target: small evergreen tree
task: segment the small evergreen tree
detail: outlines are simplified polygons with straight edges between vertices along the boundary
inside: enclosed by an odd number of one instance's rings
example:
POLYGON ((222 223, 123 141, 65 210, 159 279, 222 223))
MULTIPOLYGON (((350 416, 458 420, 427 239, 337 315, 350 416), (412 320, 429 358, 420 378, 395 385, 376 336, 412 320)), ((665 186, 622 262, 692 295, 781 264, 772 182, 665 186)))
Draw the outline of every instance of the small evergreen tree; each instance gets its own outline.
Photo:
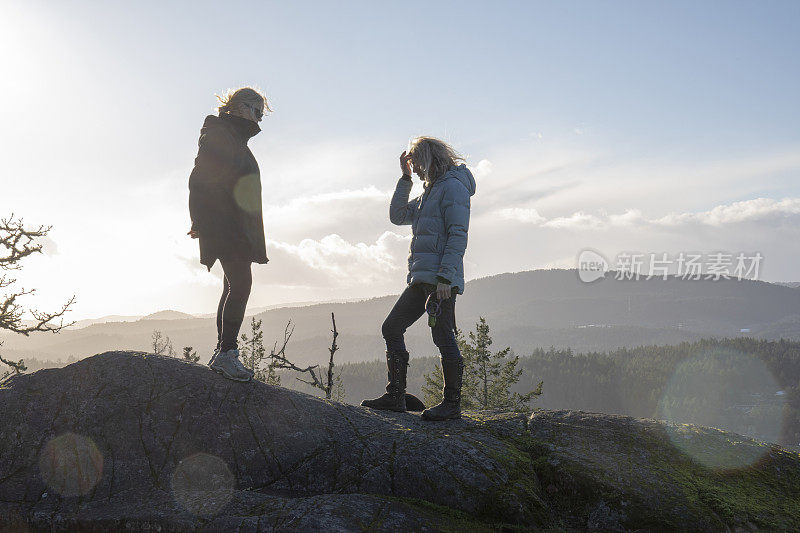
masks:
POLYGON ((333 390, 332 399, 338 402, 344 403, 347 395, 343 379, 340 371, 335 374, 334 380, 334 385, 333 390))
POLYGON ((467 390, 468 403, 476 406, 480 409, 491 409, 495 408, 511 410, 524 410, 535 396, 540 396, 544 382, 540 381, 536 389, 525 394, 521 394, 511 391, 512 386, 520 380, 522 369, 516 369, 519 362, 519 357, 511 353, 511 348, 507 347, 495 353, 491 352, 492 339, 490 335, 490 329, 484 317, 480 317, 475 331, 469 333, 469 343, 464 347, 469 354, 470 373, 474 381, 470 382, 471 390, 467 390))
POLYGON ((250 325, 251 333, 249 338, 247 334, 241 334, 242 345, 240 352, 243 363, 246 367, 252 368, 255 374, 254 378, 259 381, 276 386, 280 386, 280 377, 276 372, 274 359, 271 355, 267 356, 263 341, 262 320, 257 320, 252 316, 250 325), (265 359, 269 359, 269 362, 264 366, 265 359))
POLYGON ((183 359, 189 362, 193 363, 197 363, 200 358, 190 345, 183 348, 183 359))
MULTIPOLYGON (((442 400, 443 378, 441 370, 437 367, 432 371, 424 375, 425 384, 422 387, 423 401, 426 406, 432 406, 437 404, 442 400)), ((465 407, 463 403, 461 407, 465 407)))
MULTIPOLYGON (((474 332, 470 332, 468 341, 457 331, 457 340, 464 362, 464 371, 462 379, 461 406, 465 409, 488 409, 525 410, 531 400, 542 393, 543 382, 541 380, 536 389, 525 394, 514 393, 511 389, 520 379, 523 369, 518 369, 519 357, 512 354, 509 346, 493 354, 490 349, 492 342, 489 326, 481 316, 474 332)), ((423 387, 425 405, 434 405, 440 401, 444 381, 441 372, 438 368, 424 376, 426 383, 423 387)))

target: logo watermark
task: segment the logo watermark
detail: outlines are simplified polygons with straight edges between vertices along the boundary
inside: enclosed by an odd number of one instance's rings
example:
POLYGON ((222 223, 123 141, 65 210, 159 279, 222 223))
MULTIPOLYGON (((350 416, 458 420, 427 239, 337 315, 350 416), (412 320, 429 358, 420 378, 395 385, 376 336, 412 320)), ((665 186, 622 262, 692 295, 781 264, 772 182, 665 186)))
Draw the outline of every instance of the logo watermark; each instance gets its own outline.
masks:
POLYGON ((616 255, 613 263, 608 262, 599 252, 589 249, 583 249, 578 256, 578 274, 581 281, 588 283, 605 277, 606 272, 613 270, 615 280, 648 280, 658 278, 665 280, 670 276, 685 280, 719 280, 724 279, 757 280, 763 258, 760 252, 729 252, 721 251, 708 253, 682 252, 670 255, 664 252, 636 253, 622 252, 616 255))
POLYGON ((606 272, 609 270, 608 263, 604 257, 600 253, 590 249, 586 249, 581 251, 578 257, 578 274, 581 281, 586 283, 590 283, 604 277, 606 272))

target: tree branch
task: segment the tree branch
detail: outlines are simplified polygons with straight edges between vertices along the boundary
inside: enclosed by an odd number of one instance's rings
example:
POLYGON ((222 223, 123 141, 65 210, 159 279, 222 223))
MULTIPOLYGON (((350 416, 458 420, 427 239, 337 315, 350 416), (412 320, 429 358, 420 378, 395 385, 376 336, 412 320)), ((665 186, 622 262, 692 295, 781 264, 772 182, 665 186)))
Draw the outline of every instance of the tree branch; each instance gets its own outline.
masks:
POLYGON ((294 330, 294 327, 290 319, 285 328, 283 343, 280 349, 276 351, 277 347, 277 340, 275 343, 270 353, 270 357, 275 361, 275 366, 276 368, 293 370, 299 372, 311 372, 316 382, 318 382, 312 370, 319 367, 319 365, 314 365, 304 368, 300 368, 290 361, 286 355, 285 351, 294 330))
POLYGON ((10 219, 0 219, 0 245, 6 250, 4 254, 0 256, 0 269, 9 270, 22 268, 18 263, 19 260, 34 253, 41 252, 42 248, 42 244, 33 244, 34 239, 45 236, 52 228, 52 226, 39 226, 39 228, 34 230, 26 230, 23 226, 23 219, 19 219, 15 220, 12 212, 10 219))
POLYGON ((334 355, 338 348, 337 342, 338 334, 335 321, 335 315, 331 313, 333 327, 332 331, 333 335, 333 340, 330 348, 328 349, 330 354, 329 363, 325 382, 323 382, 323 375, 320 369, 320 365, 311 365, 304 368, 299 367, 290 361, 286 353, 286 348, 294 330, 294 326, 290 319, 285 328, 282 346, 278 349, 276 341, 270 353, 270 357, 274 368, 291 370, 301 373, 308 373, 311 379, 307 380, 296 376, 296 380, 321 390, 325 393, 327 399, 331 398, 333 387, 335 382, 333 374, 334 364, 334 355))
POLYGON ((329 348, 330 357, 327 375, 327 383, 325 388, 326 396, 329 400, 330 399, 334 381, 333 375, 334 363, 334 355, 338 348, 336 341, 338 337, 338 331, 337 331, 334 313, 332 311, 331 316, 333 327, 331 331, 333 336, 332 341, 331 348, 329 348))
MULTIPOLYGON (((35 289, 27 290, 23 288, 3 297, 0 303, 0 329, 4 329, 27 336, 33 332, 57 332, 75 322, 64 324, 63 316, 75 301, 74 294, 70 299, 60 310, 53 312, 47 312, 32 310, 30 312, 34 319, 33 325, 26 326, 22 324, 23 307, 16 302, 19 297, 35 293, 35 289), (59 324, 50 324, 57 318, 61 318, 59 324)), ((34 253, 42 253, 42 244, 34 244, 34 239, 45 236, 51 230, 52 226, 40 226, 36 229, 30 230, 25 229, 22 218, 16 219, 12 213, 11 217, 6 219, 0 219, 0 270, 17 270, 21 269, 20 260, 34 253)), ((17 280, 3 275, 0 278, 0 288, 8 287, 17 280)))
MULTIPOLYGON (((27 370, 27 368, 23 360, 17 362, 11 361, 4 359, 0 354, 0 362, 1 362, 12 368, 14 374, 19 374, 27 370)), ((10 373, 7 373, 1 377, 4 379, 10 373)), ((2 345, 1 341, 0 345, 2 345)))

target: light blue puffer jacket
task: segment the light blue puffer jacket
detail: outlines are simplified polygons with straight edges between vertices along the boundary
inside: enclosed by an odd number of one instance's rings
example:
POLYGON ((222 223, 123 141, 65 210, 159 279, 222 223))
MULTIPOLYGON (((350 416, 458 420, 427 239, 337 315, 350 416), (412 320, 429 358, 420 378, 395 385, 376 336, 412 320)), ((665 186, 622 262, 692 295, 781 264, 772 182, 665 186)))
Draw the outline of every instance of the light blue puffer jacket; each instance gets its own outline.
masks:
POLYGON ((413 181, 402 178, 398 181, 390 206, 389 214, 391 222, 397 225, 412 225, 412 238, 408 263, 409 270, 407 281, 410 285, 422 282, 436 285, 438 276, 449 281, 455 292, 463 294, 464 286, 463 256, 466 250, 470 211, 470 198, 475 192, 475 179, 465 164, 452 166, 417 198, 408 201, 413 181))

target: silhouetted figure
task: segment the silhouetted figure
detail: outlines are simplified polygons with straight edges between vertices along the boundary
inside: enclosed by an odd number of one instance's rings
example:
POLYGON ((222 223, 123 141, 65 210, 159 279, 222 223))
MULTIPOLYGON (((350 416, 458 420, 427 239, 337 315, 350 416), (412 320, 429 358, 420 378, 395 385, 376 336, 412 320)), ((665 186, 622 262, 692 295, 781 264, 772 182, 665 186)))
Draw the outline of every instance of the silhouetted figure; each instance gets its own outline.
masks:
POLYGON ((239 359, 237 339, 244 315, 252 284, 251 263, 268 263, 262 217, 260 172, 256 160, 247 145, 248 140, 261 131, 258 124, 266 111, 271 111, 265 97, 252 88, 245 87, 228 93, 224 98, 220 98, 219 116, 207 115, 201 130, 198 153, 189 181, 189 207, 192 225, 188 235, 199 240, 200 262, 210 270, 216 260, 220 260, 224 273, 223 293, 219 302, 216 319, 218 343, 208 366, 230 379, 246 382, 252 379, 253 371, 245 368, 239 359))
POLYGON ((430 137, 419 137, 412 142, 409 153, 403 152, 400 157, 402 175, 397 184, 390 206, 390 221, 397 225, 411 225, 413 234, 410 246, 408 284, 383 324, 382 333, 385 341, 388 372, 387 392, 379 398, 363 401, 361 405, 381 410, 406 411, 406 380, 409 357, 403 338, 405 331, 428 310, 433 341, 439 349, 444 381, 443 400, 439 405, 423 411, 422 418, 429 420, 442 420, 460 417, 460 401, 463 371, 463 360, 455 338, 455 297, 464 290, 463 256, 466 249, 470 210, 470 197, 475 193, 475 180, 459 155, 443 141, 430 137), (424 193, 409 202, 412 185, 411 164, 415 173, 424 181, 424 193))

